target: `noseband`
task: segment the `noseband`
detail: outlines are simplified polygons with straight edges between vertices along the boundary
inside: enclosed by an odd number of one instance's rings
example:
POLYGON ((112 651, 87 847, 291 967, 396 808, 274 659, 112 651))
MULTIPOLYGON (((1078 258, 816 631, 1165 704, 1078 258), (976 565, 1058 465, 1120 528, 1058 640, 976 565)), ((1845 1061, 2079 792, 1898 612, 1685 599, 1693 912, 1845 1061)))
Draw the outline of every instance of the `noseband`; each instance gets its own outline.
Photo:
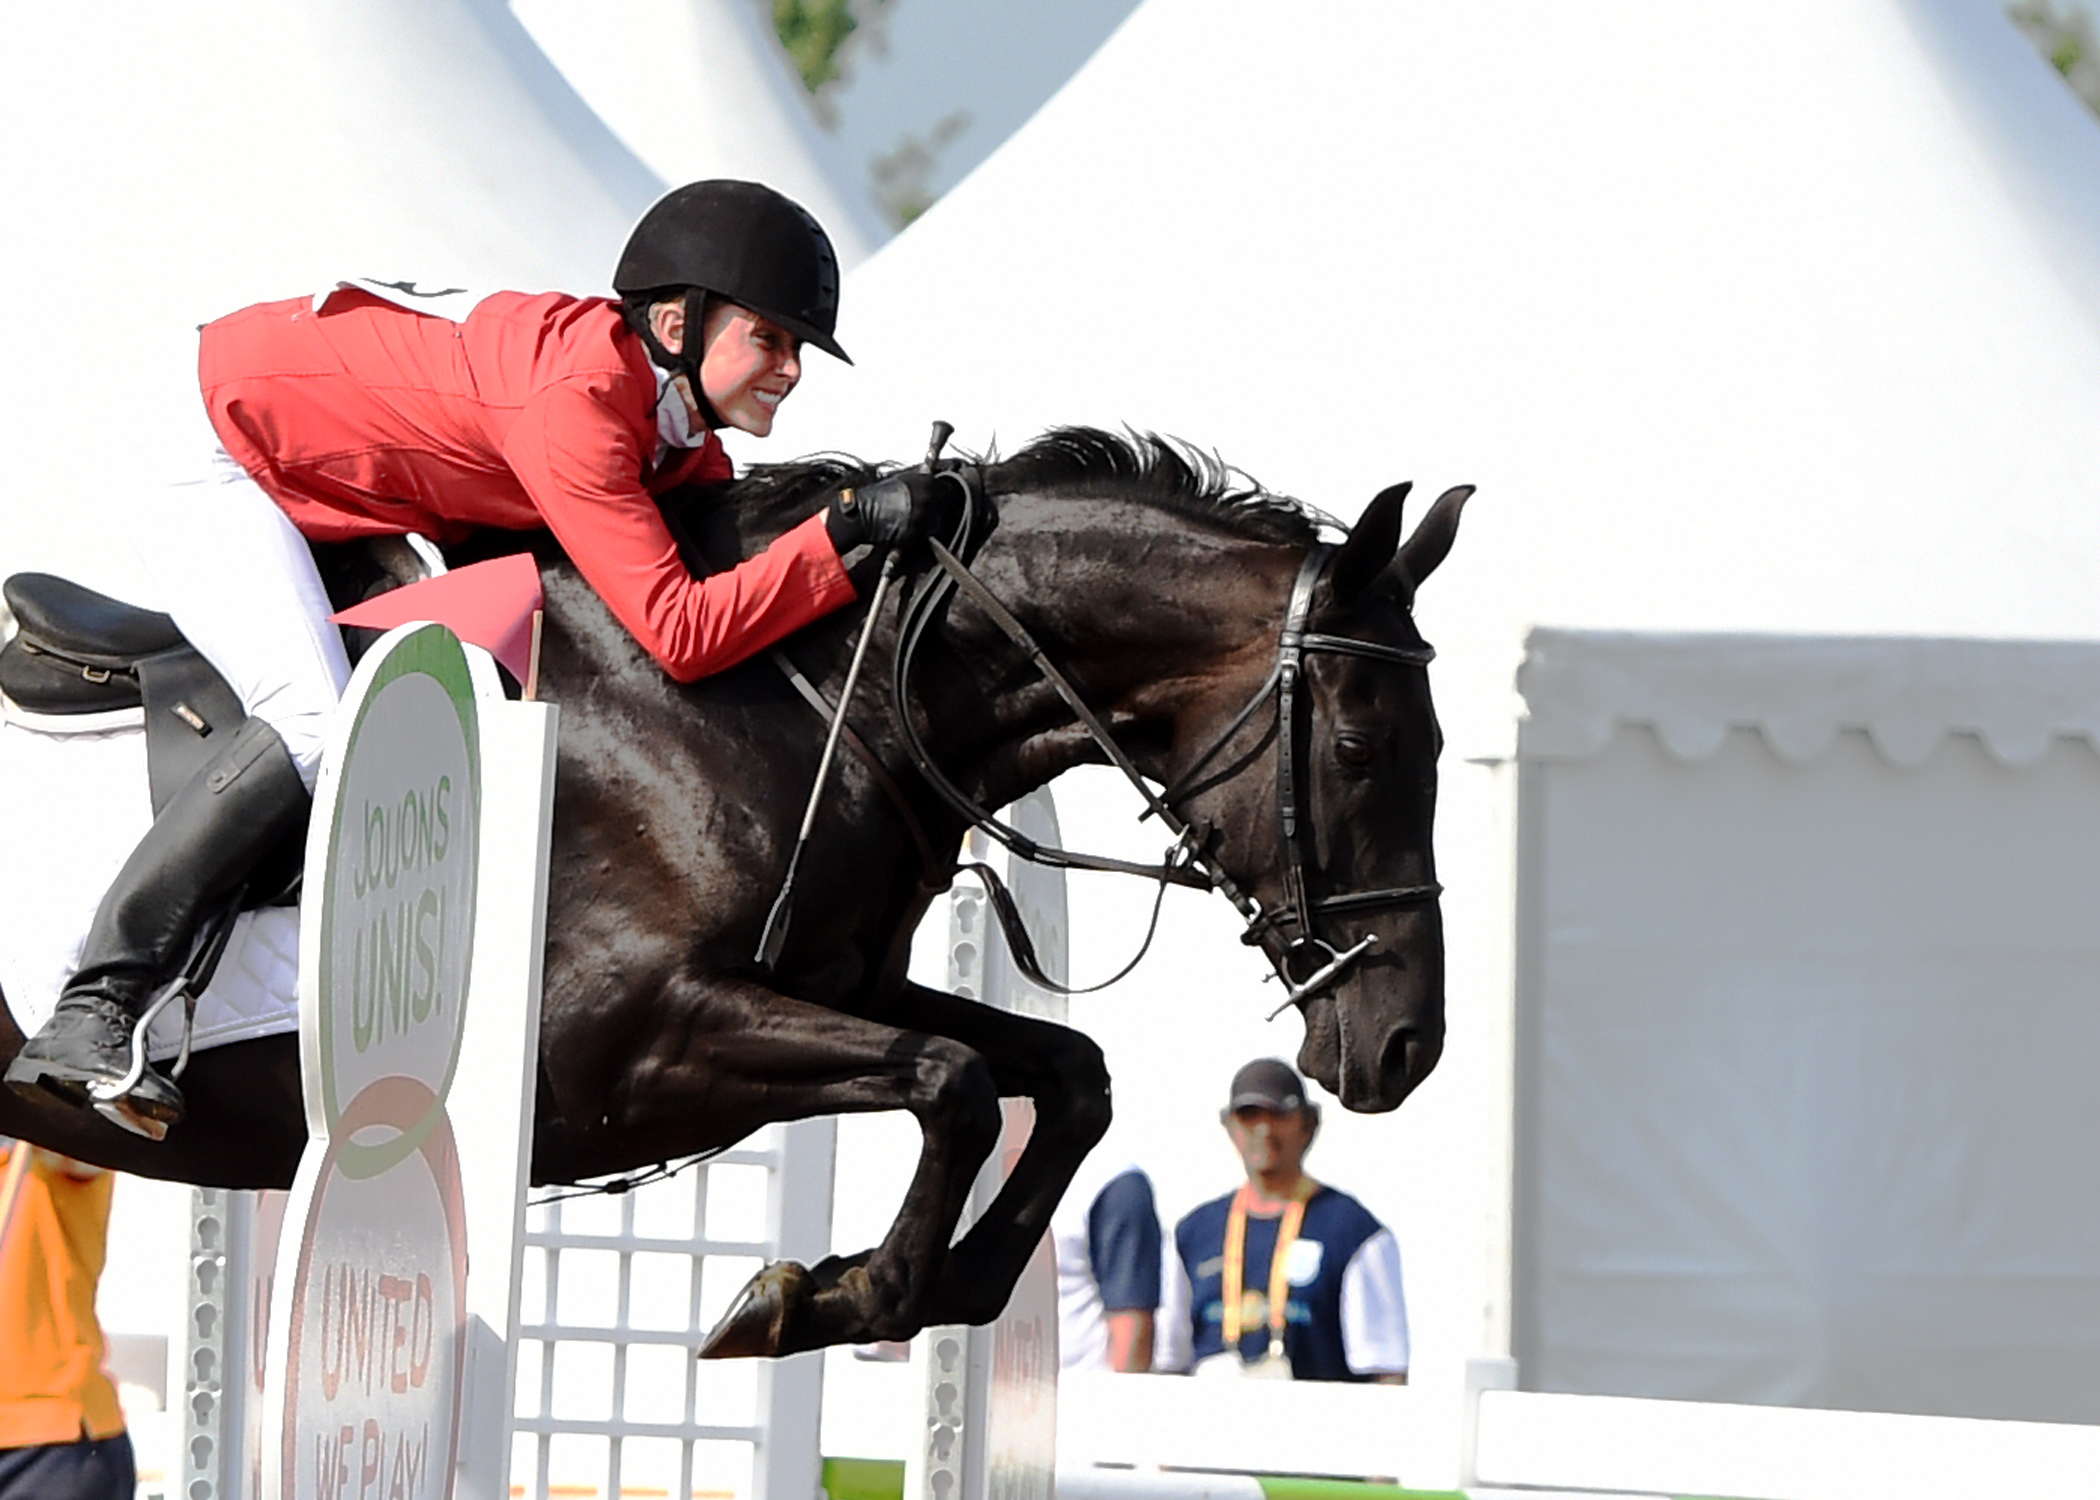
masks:
MULTIPOLYGON (((1310 898, 1306 876, 1295 753, 1298 693, 1307 654, 1320 652, 1361 657, 1426 668, 1435 653, 1429 645, 1399 646, 1306 631, 1314 590, 1336 548, 1319 543, 1307 555, 1292 586, 1272 672, 1206 750, 1164 791, 1155 795, 1137 767, 1026 629, 950 549, 935 541, 931 547, 940 569, 906 606, 893 667, 893 687, 906 747, 922 776, 951 807, 1018 857, 1049 867, 1125 873, 1222 893, 1247 923, 1241 941, 1261 947, 1288 991, 1278 1011, 1338 982, 1376 942, 1372 934, 1339 951, 1317 934, 1316 917, 1435 902, 1443 889, 1435 882, 1310 898), (1160 865, 1149 866, 1045 846, 1001 821, 961 790, 936 766, 908 710, 908 679, 927 628, 956 590, 977 606, 1015 643, 1057 692, 1111 763, 1121 771, 1176 841, 1160 865), (1276 705, 1277 788, 1286 906, 1266 911, 1217 862, 1196 830, 1175 807, 1198 773, 1214 760, 1273 694, 1276 705)), ((1017 961, 1036 983, 1075 994, 1041 973, 1024 933, 997 890, 993 893, 1017 961)))

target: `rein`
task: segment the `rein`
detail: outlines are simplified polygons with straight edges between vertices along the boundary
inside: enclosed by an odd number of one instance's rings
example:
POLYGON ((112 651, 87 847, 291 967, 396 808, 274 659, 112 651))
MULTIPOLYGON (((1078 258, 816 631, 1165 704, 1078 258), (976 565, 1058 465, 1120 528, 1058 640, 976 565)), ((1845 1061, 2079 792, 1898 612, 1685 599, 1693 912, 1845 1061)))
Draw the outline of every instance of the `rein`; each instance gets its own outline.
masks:
MULTIPOLYGON (((907 750, 924 779, 953 809, 1019 857, 1052 868, 1134 874, 1167 883, 1220 892, 1247 923, 1241 941, 1262 947, 1289 992, 1277 1011, 1302 1002, 1342 977, 1376 942, 1372 934, 1339 951, 1314 930, 1317 915, 1431 903, 1443 890, 1435 881, 1310 899, 1305 873, 1296 762, 1297 692, 1308 652, 1344 654, 1427 668, 1435 653, 1429 646, 1398 646, 1306 631, 1314 590, 1335 548, 1323 543, 1310 550, 1293 584, 1278 642, 1276 663, 1264 684, 1175 783, 1156 795, 1130 757, 1018 619, 947 546, 929 544, 941 571, 930 576, 906 607, 893 664, 892 689, 907 750), (987 615, 1062 698, 1103 753, 1135 789, 1176 842, 1157 867, 1044 846, 1002 821, 954 784, 935 764, 909 709, 909 678, 927 630, 958 591, 987 615), (1278 744, 1277 791, 1287 910, 1267 911, 1216 862, 1195 829, 1174 806, 1196 774, 1213 760, 1274 694, 1278 744), (1301 978, 1291 971, 1301 961, 1313 967, 1301 978), (1296 924, 1295 938, 1282 933, 1284 923, 1296 924)), ((1087 993, 1055 983, 1042 973, 1013 903, 993 872, 978 866, 1019 967, 1037 984, 1063 994, 1087 993)), ((980 498, 964 473, 949 474, 966 491, 966 514, 975 513, 980 498)), ((1130 972, 1149 947, 1158 917, 1155 905, 1154 926, 1132 963, 1098 989, 1130 972)))

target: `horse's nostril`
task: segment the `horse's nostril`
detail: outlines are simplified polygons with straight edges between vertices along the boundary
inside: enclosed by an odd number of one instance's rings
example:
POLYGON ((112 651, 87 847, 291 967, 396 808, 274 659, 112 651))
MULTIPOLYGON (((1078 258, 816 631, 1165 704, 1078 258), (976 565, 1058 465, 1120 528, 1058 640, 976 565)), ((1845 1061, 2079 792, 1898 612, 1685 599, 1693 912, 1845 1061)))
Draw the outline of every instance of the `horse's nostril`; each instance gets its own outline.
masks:
POLYGON ((1403 1097, 1422 1082, 1435 1065, 1441 1053, 1441 1041, 1416 1027, 1404 1027, 1394 1032, 1387 1040, 1380 1058, 1380 1077, 1390 1097, 1403 1097))

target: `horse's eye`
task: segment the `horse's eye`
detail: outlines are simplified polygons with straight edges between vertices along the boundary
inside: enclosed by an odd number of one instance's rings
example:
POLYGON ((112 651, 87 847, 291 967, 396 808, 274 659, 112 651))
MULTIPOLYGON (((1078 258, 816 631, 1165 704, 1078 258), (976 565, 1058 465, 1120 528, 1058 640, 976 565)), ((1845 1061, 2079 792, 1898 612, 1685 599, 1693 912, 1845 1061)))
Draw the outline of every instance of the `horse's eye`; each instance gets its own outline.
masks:
POLYGON ((1356 733, 1337 734, 1335 745, 1336 758, 1345 767, 1360 770, 1370 768, 1374 758, 1374 748, 1370 738, 1356 733))

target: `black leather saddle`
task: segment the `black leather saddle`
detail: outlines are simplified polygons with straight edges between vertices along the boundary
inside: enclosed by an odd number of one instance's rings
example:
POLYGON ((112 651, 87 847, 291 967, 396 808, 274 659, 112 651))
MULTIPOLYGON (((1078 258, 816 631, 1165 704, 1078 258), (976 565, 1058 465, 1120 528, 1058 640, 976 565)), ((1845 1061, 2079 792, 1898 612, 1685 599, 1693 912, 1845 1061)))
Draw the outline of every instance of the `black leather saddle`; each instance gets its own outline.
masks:
POLYGON ((184 639, 171 616, 133 606, 53 575, 23 572, 7 579, 0 589, 20 628, 0 651, 0 691, 25 711, 62 717, 140 708, 144 710, 152 801, 156 813, 214 752, 213 736, 233 731, 245 718, 244 707, 216 670, 184 639))

